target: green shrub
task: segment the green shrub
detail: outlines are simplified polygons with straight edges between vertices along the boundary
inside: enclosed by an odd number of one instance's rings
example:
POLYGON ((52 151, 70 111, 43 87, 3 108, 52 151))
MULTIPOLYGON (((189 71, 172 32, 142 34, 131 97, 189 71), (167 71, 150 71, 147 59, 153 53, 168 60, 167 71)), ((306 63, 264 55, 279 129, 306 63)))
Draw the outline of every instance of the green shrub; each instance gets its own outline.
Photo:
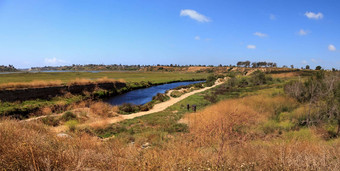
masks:
POLYGON ((77 127, 78 121, 76 120, 70 120, 65 123, 67 127, 68 127, 71 132, 74 132, 76 129, 76 125, 77 127))
POLYGON ((296 140, 301 140, 299 141, 303 140, 312 141, 316 140, 316 138, 311 131, 311 129, 306 128, 302 128, 304 129, 301 129, 297 131, 290 131, 285 133, 283 137, 284 139, 289 141, 296 140))
POLYGON ((280 132, 285 131, 289 131, 293 129, 295 125, 295 124, 289 121, 278 122, 274 120, 270 120, 268 121, 262 125, 262 129, 265 134, 273 133, 274 132, 278 131, 280 132))
POLYGON ((257 71, 253 73, 250 78, 250 82, 254 85, 260 85, 265 84, 267 83, 267 79, 265 73, 260 71, 257 71))
POLYGON ((133 113, 140 110, 140 107, 138 105, 134 105, 130 103, 125 103, 120 106, 119 107, 120 113, 126 113, 130 114, 128 113, 133 113))
POLYGON ((43 118, 42 117, 42 122, 47 125, 52 126, 58 126, 59 124, 59 119, 58 119, 55 117, 48 116, 43 118))
POLYGON ((61 121, 62 120, 66 122, 66 121, 73 120, 77 119, 77 116, 73 113, 69 111, 65 112, 61 117, 61 121))
POLYGON ((176 97, 174 98, 179 97, 183 94, 183 93, 179 91, 172 91, 170 95, 172 97, 176 97))
POLYGON ((152 109, 153 105, 153 101, 150 102, 145 104, 141 106, 140 105, 140 110, 143 111, 150 111, 148 110, 152 109))
POLYGON ((166 130, 163 130, 169 133, 182 132, 188 132, 188 125, 181 123, 175 123, 177 124, 172 124, 172 125, 164 129, 166 130))
POLYGON ((157 101, 163 102, 169 99, 169 97, 164 94, 160 93, 156 93, 158 94, 152 98, 152 100, 157 101))

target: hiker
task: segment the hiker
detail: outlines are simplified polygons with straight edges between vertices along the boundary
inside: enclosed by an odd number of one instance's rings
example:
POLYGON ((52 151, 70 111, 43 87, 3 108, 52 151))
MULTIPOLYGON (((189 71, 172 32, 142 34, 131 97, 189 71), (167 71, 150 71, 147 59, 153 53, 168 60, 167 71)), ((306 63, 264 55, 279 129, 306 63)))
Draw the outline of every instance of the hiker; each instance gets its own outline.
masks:
POLYGON ((192 105, 192 109, 195 113, 196 111, 196 105, 192 105))
POLYGON ((187 105, 187 109, 189 112, 190 108, 190 105, 188 103, 187 105))

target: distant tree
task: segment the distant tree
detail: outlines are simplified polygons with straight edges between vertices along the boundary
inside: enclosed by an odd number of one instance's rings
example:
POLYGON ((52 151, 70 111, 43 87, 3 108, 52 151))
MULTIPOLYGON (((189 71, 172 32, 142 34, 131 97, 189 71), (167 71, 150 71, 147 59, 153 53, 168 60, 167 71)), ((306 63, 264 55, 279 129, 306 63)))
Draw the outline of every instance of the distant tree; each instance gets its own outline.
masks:
POLYGON ((245 61, 244 64, 245 67, 250 67, 250 61, 245 61))
POLYGON ((290 65, 290 66, 293 70, 294 66, 294 65, 290 65))
POLYGON ((315 70, 321 70, 322 67, 320 66, 316 66, 315 70))
POLYGON ((308 65, 306 65, 306 69, 310 69, 310 66, 308 65))
POLYGON ((277 67, 277 64, 275 63, 273 63, 273 67, 277 67))
POLYGON ((252 65, 253 68, 257 68, 257 63, 255 62, 253 62, 252 65))
POLYGON ((240 61, 238 62, 237 63, 237 67, 240 67, 242 64, 242 62, 240 61))
POLYGON ((283 65, 282 68, 289 68, 285 65, 283 65))

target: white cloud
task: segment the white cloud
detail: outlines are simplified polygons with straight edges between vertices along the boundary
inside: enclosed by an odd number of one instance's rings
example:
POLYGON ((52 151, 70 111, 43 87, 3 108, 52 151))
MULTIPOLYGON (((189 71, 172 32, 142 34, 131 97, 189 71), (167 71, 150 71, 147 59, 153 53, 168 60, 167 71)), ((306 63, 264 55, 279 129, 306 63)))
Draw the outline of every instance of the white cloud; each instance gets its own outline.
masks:
POLYGON ((260 37, 267 37, 268 35, 264 33, 259 32, 255 32, 254 35, 260 37))
POLYGON ((319 12, 320 13, 306 12, 305 15, 307 18, 312 19, 317 19, 315 20, 322 19, 323 18, 323 14, 319 12))
POLYGON ((250 49, 256 49, 256 46, 254 45, 248 45, 247 48, 250 49))
POLYGON ((181 16, 188 16, 193 19, 199 22, 210 22, 211 20, 207 17, 199 13, 194 10, 188 9, 184 9, 186 10, 181 10, 180 15, 181 16))
POLYGON ((331 51, 336 51, 336 47, 334 45, 330 44, 328 47, 328 50, 331 51))
POLYGON ((45 60, 44 60, 46 64, 51 65, 63 64, 68 63, 66 61, 59 59, 58 59, 55 57, 51 58, 45 58, 45 60))
POLYGON ((270 14, 270 19, 272 20, 276 20, 276 16, 272 14, 270 14))
POLYGON ((310 60, 314 63, 316 63, 318 62, 314 59, 312 59, 310 60))
POLYGON ((303 36, 308 34, 309 32, 309 31, 301 29, 300 30, 298 33, 299 35, 303 36))
POLYGON ((300 63, 305 64, 309 63, 305 60, 304 60, 300 63))
POLYGON ((200 36, 195 36, 194 39, 196 40, 200 40, 200 36))

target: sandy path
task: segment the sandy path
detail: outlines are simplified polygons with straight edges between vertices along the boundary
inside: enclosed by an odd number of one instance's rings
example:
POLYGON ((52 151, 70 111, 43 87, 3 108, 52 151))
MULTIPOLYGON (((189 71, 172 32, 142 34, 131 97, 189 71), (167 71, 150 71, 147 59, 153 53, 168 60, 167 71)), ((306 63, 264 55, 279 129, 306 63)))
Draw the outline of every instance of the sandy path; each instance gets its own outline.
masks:
MULTIPOLYGON (((120 115, 116 117, 103 119, 94 121, 90 123, 84 123, 77 126, 81 127, 86 126, 105 125, 120 122, 127 119, 134 119, 134 118, 154 113, 162 111, 180 101, 192 95, 208 90, 224 83, 226 79, 221 79, 223 80, 217 80, 213 86, 209 87, 207 87, 184 94, 179 97, 175 98, 174 98, 170 96, 170 100, 154 105, 152 109, 148 111, 145 111, 131 114, 127 115, 120 115)), ((60 126, 52 128, 54 132, 63 132, 67 130, 67 128, 64 124, 60 126)), ((172 90, 171 90, 167 93, 170 94, 172 90)))
MULTIPOLYGON (((131 119, 142 116, 158 112, 162 111, 180 101, 194 94, 202 92, 215 87, 222 84, 225 81, 216 81, 214 85, 210 87, 207 87, 197 90, 184 94, 182 96, 175 98, 174 98, 170 96, 170 99, 167 101, 154 105, 152 109, 148 111, 140 112, 127 115, 121 115, 117 117, 103 120, 101 121, 94 122, 90 124, 87 125, 91 125, 89 126, 96 124, 105 123, 110 124, 122 121, 122 120, 131 119)), ((168 93, 168 95, 170 94, 172 90, 171 89, 168 93)))

